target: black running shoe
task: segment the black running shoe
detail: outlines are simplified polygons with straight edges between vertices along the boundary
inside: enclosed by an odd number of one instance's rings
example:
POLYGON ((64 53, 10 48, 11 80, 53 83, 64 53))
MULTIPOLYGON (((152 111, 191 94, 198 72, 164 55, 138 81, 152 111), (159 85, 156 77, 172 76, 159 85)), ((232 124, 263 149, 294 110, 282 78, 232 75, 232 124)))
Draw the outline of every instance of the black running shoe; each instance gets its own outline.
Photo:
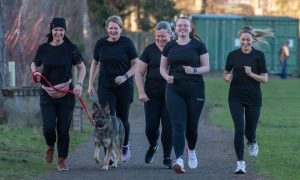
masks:
POLYGON ((163 160, 163 168, 166 169, 172 169, 172 160, 169 158, 167 158, 163 160))
POLYGON ((149 147, 149 148, 146 153, 145 158, 145 163, 149 164, 150 163, 153 161, 155 152, 159 149, 159 145, 158 144, 154 147, 149 147))

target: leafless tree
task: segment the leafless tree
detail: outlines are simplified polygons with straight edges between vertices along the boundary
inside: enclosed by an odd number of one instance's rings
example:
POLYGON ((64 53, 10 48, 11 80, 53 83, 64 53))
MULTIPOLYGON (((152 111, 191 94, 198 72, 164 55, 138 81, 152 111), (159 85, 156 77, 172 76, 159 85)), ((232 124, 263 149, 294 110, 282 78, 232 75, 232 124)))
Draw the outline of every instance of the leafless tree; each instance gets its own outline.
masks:
POLYGON ((3 121, 3 102, 2 87, 6 86, 6 81, 7 67, 7 63, 5 55, 5 51, 4 34, 4 25, 3 20, 4 0, 0 0, 0 122, 3 121))
POLYGON ((0 96, 1 102, 0 102, 2 105, 2 90, 1 92, 2 87, 6 86, 6 81, 7 67, 7 63, 5 55, 5 51, 4 34, 4 25, 3 20, 4 0, 0 0, 0 96))

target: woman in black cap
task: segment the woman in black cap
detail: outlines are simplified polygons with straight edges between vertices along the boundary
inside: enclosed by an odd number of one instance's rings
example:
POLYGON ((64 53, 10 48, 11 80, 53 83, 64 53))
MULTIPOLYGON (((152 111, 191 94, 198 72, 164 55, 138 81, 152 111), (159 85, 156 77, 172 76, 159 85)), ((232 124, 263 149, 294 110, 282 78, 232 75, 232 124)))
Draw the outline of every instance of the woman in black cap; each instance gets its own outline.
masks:
POLYGON ((130 125, 128 119, 130 106, 133 100, 133 77, 135 64, 138 56, 134 45, 130 39, 124 36, 121 36, 123 25, 121 18, 118 16, 112 16, 107 19, 105 28, 106 28, 108 36, 100 39, 97 42, 94 50, 94 54, 90 69, 88 91, 90 95, 95 95, 96 92, 94 88, 93 83, 99 70, 98 90, 97 91, 99 102, 102 106, 109 103, 111 115, 115 115, 121 119, 125 129, 125 137, 123 145, 123 161, 129 161, 131 154, 129 148, 129 139, 130 125))
POLYGON ((32 72, 34 81, 41 84, 40 104, 43 122, 43 133, 48 147, 44 159, 46 163, 52 163, 53 159, 54 149, 56 140, 57 140, 58 160, 58 170, 63 171, 68 170, 65 161, 68 155, 69 145, 69 130, 75 105, 75 99, 74 95, 80 97, 82 92, 83 81, 86 73, 86 69, 81 55, 77 47, 65 36, 66 28, 66 22, 64 18, 54 18, 50 24, 50 31, 47 42, 39 46, 34 59, 31 65, 32 72), (73 94, 58 92, 53 88, 43 79, 41 79, 41 75, 45 77, 55 88, 63 90, 73 90, 73 94), (74 87, 72 80, 72 70, 73 66, 76 66, 78 73, 77 81, 74 87), (43 66, 42 72, 39 72, 37 68, 43 66))

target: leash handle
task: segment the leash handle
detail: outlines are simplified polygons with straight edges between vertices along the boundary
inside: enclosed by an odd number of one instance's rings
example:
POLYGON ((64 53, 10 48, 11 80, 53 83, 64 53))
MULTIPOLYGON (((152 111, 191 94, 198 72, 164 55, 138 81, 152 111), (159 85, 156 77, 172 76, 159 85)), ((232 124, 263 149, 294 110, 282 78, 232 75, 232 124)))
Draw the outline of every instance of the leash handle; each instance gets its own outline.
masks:
MULTIPOLYGON (((73 95, 73 90, 63 90, 56 88, 49 82, 45 76, 41 75, 40 75, 43 80, 45 80, 45 81, 48 85, 48 86, 52 88, 56 91, 63 93, 72 93, 73 95)), ((84 103, 81 97, 78 96, 79 101, 84 110, 86 115, 88 118, 88 119, 93 126, 94 124, 90 115, 85 104, 84 103)), ((32 73, 34 81, 37 83, 38 83, 37 78, 38 75, 39 77, 39 74, 35 74, 35 72, 32 73)))

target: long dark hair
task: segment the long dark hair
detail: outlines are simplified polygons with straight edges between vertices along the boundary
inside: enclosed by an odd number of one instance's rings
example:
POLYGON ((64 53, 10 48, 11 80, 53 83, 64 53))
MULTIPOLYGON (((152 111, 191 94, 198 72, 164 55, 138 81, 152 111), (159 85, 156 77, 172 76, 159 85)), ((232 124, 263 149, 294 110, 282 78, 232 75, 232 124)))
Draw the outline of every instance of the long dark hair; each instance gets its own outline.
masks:
POLYGON ((200 37, 196 34, 196 30, 195 25, 191 22, 190 21, 191 25, 191 31, 189 35, 189 36, 191 39, 194 38, 200 41, 202 41, 200 37))

